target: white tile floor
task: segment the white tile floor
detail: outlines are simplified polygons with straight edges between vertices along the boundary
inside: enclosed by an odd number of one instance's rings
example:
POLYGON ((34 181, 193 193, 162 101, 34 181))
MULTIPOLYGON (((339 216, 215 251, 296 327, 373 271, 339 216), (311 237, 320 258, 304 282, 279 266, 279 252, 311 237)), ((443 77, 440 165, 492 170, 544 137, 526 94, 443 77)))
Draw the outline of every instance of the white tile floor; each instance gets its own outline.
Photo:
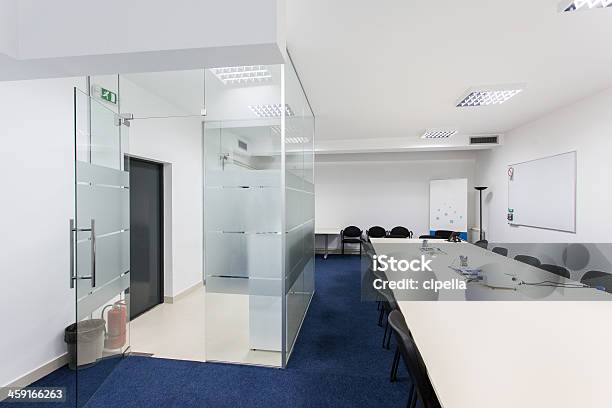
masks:
POLYGON ((184 360, 205 361, 205 355, 204 344, 205 340, 204 331, 204 289, 200 288, 174 303, 164 303, 139 316, 130 323, 130 340, 132 352, 151 353, 156 357, 184 360))
POLYGON ((203 287, 174 302, 161 304, 133 320, 130 324, 130 340, 132 352, 151 353, 153 357, 197 361, 220 361, 271 366, 281 366, 281 352, 275 352, 251 350, 249 346, 249 304, 247 295, 221 294, 206 294, 203 287), (209 296, 208 302, 211 306, 205 315, 206 296, 209 296), (206 339, 205 328, 211 332, 206 339))

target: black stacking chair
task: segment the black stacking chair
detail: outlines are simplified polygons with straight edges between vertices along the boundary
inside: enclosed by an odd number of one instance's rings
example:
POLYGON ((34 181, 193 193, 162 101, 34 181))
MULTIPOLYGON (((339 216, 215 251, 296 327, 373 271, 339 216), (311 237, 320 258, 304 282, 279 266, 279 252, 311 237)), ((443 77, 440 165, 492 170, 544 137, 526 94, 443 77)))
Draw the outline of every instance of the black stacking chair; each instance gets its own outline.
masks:
POLYGON ((388 236, 390 238, 412 238, 413 234, 411 231, 406 228, 402 226, 395 226, 390 232, 388 236))
POLYGON ((391 381, 395 381, 397 377, 397 370, 401 359, 403 359, 412 379, 408 400, 408 407, 415 408, 419 399, 421 400, 423 408, 441 408, 440 404, 428 376, 427 369, 401 313, 396 310, 389 314, 388 320, 397 342, 397 346, 391 372, 391 381))
POLYGON ((435 237, 439 239, 449 239, 452 235, 454 231, 441 230, 437 230, 436 232, 435 230, 435 237))
POLYGON ((345 252, 345 243, 355 244, 359 244, 359 252, 361 256, 362 244, 361 236, 363 231, 355 226, 349 226, 344 229, 340 232, 342 247, 342 254, 346 253, 345 252))
POLYGON ((597 287, 605 289, 606 292, 612 293, 612 274, 606 272, 596 271, 588 271, 581 279, 581 283, 582 283, 591 287, 597 287))
POLYGON ((475 245, 484 249, 487 249, 488 247, 488 241, 486 240, 480 240, 474 243, 475 245))
POLYGON ((387 236, 387 231, 382 227, 378 226, 374 226, 370 228, 366 231, 368 238, 383 238, 387 236))
MULTIPOLYGON (((395 310, 399 310, 399 307, 395 298, 391 290, 387 289, 382 289, 378 291, 380 293, 382 300, 381 316, 385 317, 386 315, 387 317, 395 310)), ((390 348, 391 332, 389 328, 389 323, 388 318, 385 321, 385 329, 382 343, 382 347, 388 349, 390 348)))
POLYGON ((555 274, 562 277, 569 279, 570 279, 570 275, 569 271, 565 268, 560 266, 549 264, 540 264, 539 268, 555 274))
POLYGON ((520 262, 528 264, 532 266, 538 267, 541 265, 541 261, 538 259, 534 257, 526 255, 515 255, 514 259, 520 262))
POLYGON ((496 253, 503 256, 508 256, 508 250, 507 248, 499 247, 494 247, 492 250, 492 252, 496 253))

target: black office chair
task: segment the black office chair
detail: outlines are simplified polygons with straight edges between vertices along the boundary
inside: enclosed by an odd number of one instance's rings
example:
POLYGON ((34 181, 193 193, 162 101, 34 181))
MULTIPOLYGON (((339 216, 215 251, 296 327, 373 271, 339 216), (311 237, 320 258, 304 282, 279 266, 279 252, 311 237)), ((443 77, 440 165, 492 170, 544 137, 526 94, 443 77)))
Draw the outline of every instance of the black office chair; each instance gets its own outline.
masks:
POLYGON ((366 231, 368 238, 383 238, 387 236, 387 231, 382 227, 378 226, 374 226, 370 228, 366 231))
POLYGON ((612 293, 612 274, 606 272, 596 271, 590 271, 585 273, 581 279, 581 283, 582 283, 591 287, 604 289, 607 292, 612 293))
POLYGON ((515 255, 514 259, 520 262, 528 264, 532 266, 538 267, 541 265, 541 261, 538 259, 534 257, 526 255, 515 255))
POLYGON ((492 252, 496 253, 503 256, 508 256, 508 250, 507 248, 499 247, 494 247, 492 250, 492 252))
POLYGON ((355 226, 349 226, 344 229, 340 232, 342 247, 342 254, 346 253, 345 252, 345 243, 355 244, 359 244, 359 253, 361 256, 362 246, 362 241, 361 236, 363 231, 355 226))
POLYGON ((437 230, 436 232, 435 230, 435 237, 439 239, 449 239, 452 235, 454 231, 441 230, 437 230))
POLYGON ((562 277, 569 279, 570 279, 570 274, 568 270, 566 268, 559 266, 551 264, 540 264, 539 268, 555 274, 562 277))
POLYGON ((399 366, 400 359, 403 359, 412 379, 408 400, 408 407, 415 408, 417 404, 418 399, 421 399, 423 408, 441 408, 440 404, 430 381, 425 364, 423 360, 401 313, 396 310, 389 314, 388 320, 396 339, 397 346, 391 371, 391 381, 397 380, 397 370, 399 366))
POLYGON ((488 247, 488 241, 486 240, 480 240, 474 243, 477 246, 482 248, 486 250, 488 247))
POLYGON ((390 232, 388 236, 390 238, 412 238, 413 234, 411 231, 406 228, 402 226, 395 226, 390 232))
MULTIPOLYGON (((391 290, 385 288, 378 290, 381 296, 382 302, 381 315, 383 318, 389 316, 392 311, 399 310, 397 302, 391 290)), ((389 349, 390 345, 391 335, 391 331, 389 328, 389 323, 388 318, 385 321, 385 329, 382 342, 382 348, 389 349)))

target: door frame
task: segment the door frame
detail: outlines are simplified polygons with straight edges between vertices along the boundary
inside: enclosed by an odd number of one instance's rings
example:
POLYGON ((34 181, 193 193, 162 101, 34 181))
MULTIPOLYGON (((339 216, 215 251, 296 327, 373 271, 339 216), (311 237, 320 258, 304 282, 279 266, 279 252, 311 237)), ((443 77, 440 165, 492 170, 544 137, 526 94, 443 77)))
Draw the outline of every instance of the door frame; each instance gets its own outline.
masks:
POLYGON ((160 209, 159 213, 160 231, 160 267, 158 279, 159 279, 158 303, 154 306, 135 316, 130 316, 130 320, 133 320, 146 313, 158 305, 165 303, 165 299, 164 295, 165 291, 165 251, 166 247, 165 232, 165 216, 166 204, 164 199, 165 197, 165 179, 164 175, 165 171, 165 163, 147 158, 126 154, 124 154, 124 160, 129 163, 129 168, 131 171, 131 162, 132 160, 155 165, 159 167, 160 171, 159 190, 159 195, 160 209))

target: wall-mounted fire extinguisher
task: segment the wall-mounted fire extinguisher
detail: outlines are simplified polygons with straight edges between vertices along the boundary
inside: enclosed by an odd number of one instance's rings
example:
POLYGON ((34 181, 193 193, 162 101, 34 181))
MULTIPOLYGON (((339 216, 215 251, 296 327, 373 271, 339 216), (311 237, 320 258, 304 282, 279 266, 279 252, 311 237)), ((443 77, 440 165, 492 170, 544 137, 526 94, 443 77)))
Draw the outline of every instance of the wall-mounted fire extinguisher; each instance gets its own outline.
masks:
POLYGON ((104 343, 104 349, 119 349, 125 345, 127 337, 127 331, 126 327, 127 319, 127 309, 125 301, 121 300, 111 305, 107 305, 102 311, 102 318, 104 318, 104 312, 109 308, 106 318, 106 335, 104 343))

